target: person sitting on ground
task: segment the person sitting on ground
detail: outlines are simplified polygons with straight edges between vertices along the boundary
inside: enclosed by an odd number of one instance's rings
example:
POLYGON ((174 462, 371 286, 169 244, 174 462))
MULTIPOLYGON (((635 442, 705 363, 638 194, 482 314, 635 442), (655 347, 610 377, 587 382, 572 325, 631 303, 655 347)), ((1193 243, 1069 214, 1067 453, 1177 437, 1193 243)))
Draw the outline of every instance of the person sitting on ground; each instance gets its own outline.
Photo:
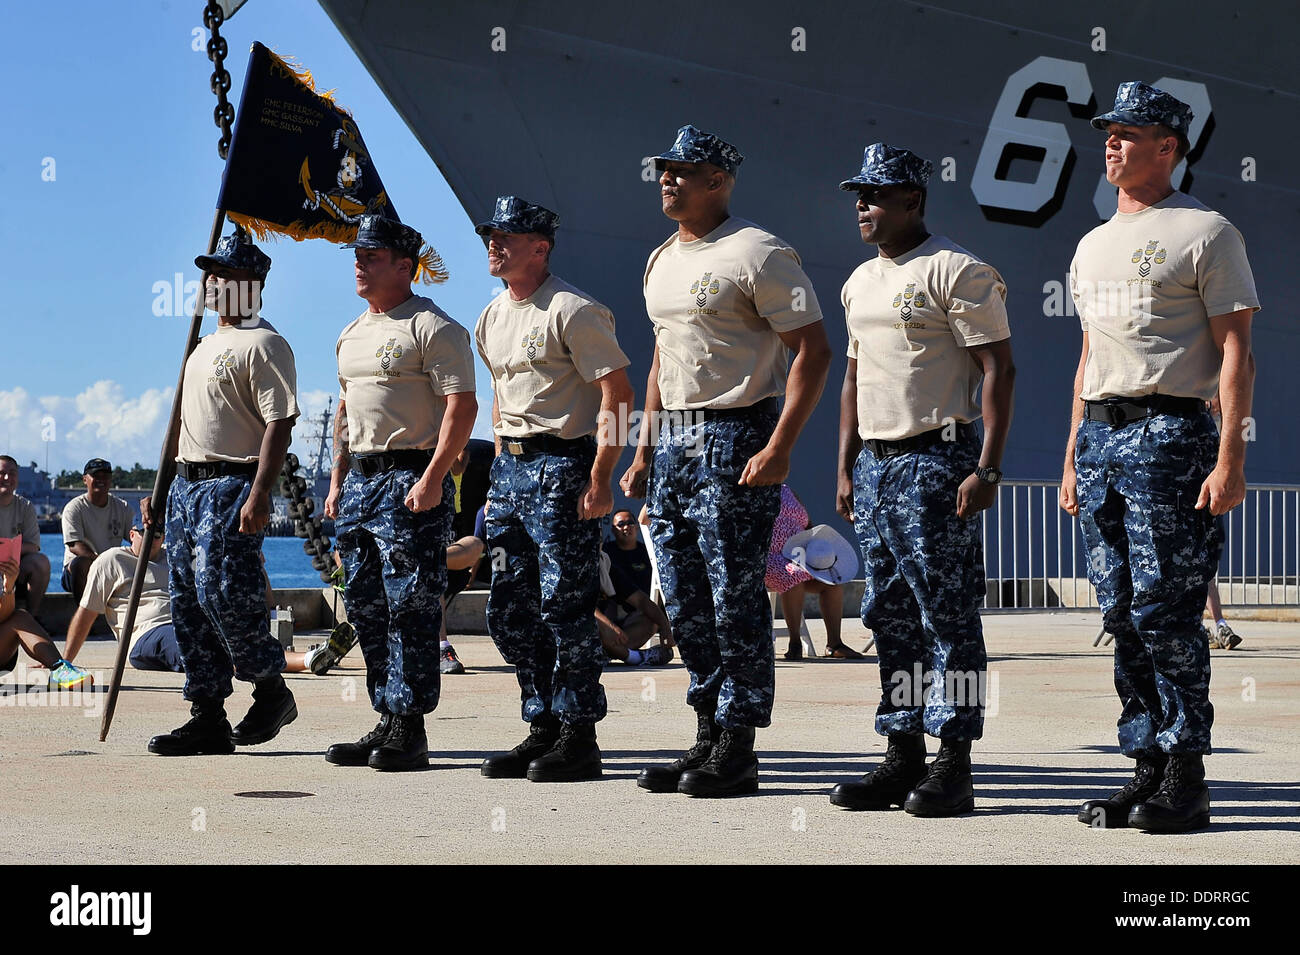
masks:
POLYGON ((448 545, 446 553, 446 563, 448 572, 446 589, 442 598, 443 613, 440 630, 440 674, 465 674, 465 669, 448 638, 446 620, 446 611, 456 596, 465 589, 477 574, 481 560, 486 548, 485 537, 485 506, 480 506, 476 514, 473 534, 461 537, 448 545))
POLYGON ((0 675, 8 674, 17 665, 20 647, 38 666, 50 669, 49 687, 56 689, 64 689, 93 684, 93 676, 64 658, 43 628, 36 621, 28 611, 17 610, 14 589, 20 571, 18 561, 7 560, 0 562, 0 675))
POLYGON ((112 475, 112 464, 101 458, 91 458, 83 468, 83 480, 87 490, 64 507, 62 514, 63 539, 66 548, 62 578, 62 588, 80 602, 90 565, 103 551, 121 545, 134 518, 127 502, 109 493, 112 475))
POLYGON ((1210 617, 1215 623, 1215 629, 1213 633, 1203 625, 1202 629, 1206 636, 1208 644, 1211 649, 1235 650, 1242 642, 1242 637, 1236 634, 1226 620, 1222 607, 1216 579, 1210 581, 1208 587, 1206 609, 1210 617))
POLYGON ((609 657, 633 665, 662 666, 673 660, 675 643, 666 613, 617 566, 612 564, 608 555, 602 552, 600 560, 600 578, 601 598, 594 613, 603 648, 609 657), (660 637, 657 645, 646 648, 646 643, 656 634, 660 637))
MULTIPOLYGON (((96 558, 89 568, 82 598, 69 626, 64 657, 70 662, 79 653, 99 614, 103 613, 115 638, 120 640, 135 569, 144 545, 144 531, 139 523, 130 528, 130 547, 110 547, 96 558)), ((136 670, 186 672, 172 622, 167 558, 163 551, 164 537, 159 533, 153 540, 147 569, 132 630, 130 663, 136 670)), ((286 651, 284 672, 312 672, 322 676, 329 667, 311 668, 315 657, 328 653, 326 643, 302 652, 286 651)))
POLYGON ((40 536, 36 510, 29 500, 16 493, 20 466, 10 455, 0 455, 0 538, 22 538, 21 553, 15 592, 16 597, 25 598, 27 611, 35 618, 39 615, 40 607, 48 586, 51 570, 48 557, 40 552, 40 536))
MULTIPOLYGON (((1209 582, 1207 595, 1206 610, 1215 624, 1215 629, 1212 633, 1207 627, 1202 626, 1202 631, 1207 639, 1208 646, 1212 649, 1221 649, 1232 650, 1241 644, 1242 638, 1234 632, 1228 623, 1223 612, 1216 578, 1209 582)), ((1208 404, 1208 408, 1214 420, 1217 432, 1222 430, 1222 409, 1220 395, 1217 391, 1208 404)))
POLYGON ((488 473, 496 450, 493 442, 480 439, 470 439, 454 461, 450 471, 456 488, 452 524, 453 542, 446 548, 447 582, 442 599, 443 614, 440 626, 440 673, 446 675, 465 674, 465 669, 447 637, 446 610, 478 574, 482 554, 485 549, 484 510, 489 482, 488 473))
POLYGON ((604 543, 603 548, 610 559, 611 565, 620 569, 632 579, 639 590, 649 593, 651 589, 652 563, 646 547, 641 538, 639 527, 631 510, 624 509, 614 512, 612 520, 613 539, 604 543))
POLYGON ((802 561, 792 561, 783 552, 787 541, 796 534, 812 527, 810 517, 795 493, 787 484, 781 486, 780 511, 774 524, 765 580, 767 589, 780 595, 783 617, 787 626, 790 641, 783 658, 788 661, 802 660, 803 654, 801 636, 805 594, 816 594, 827 631, 827 656, 836 659, 863 659, 862 654, 842 643, 841 630, 843 603, 843 585, 825 582, 813 576, 802 561))

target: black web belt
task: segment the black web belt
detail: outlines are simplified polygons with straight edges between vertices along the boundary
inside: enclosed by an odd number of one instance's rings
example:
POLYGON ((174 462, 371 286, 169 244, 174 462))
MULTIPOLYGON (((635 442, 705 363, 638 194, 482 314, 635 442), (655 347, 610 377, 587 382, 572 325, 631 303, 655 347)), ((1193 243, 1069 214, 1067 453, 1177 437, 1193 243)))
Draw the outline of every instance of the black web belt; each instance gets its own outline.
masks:
MULTIPOLYGON (((916 451, 925 450, 945 443, 944 434, 950 426, 944 426, 914 436, 894 441, 874 439, 868 439, 863 442, 877 459, 885 458, 916 451)), ((970 422, 957 425, 953 441, 966 438, 974 427, 970 422)))
POLYGON ((177 473, 187 481, 203 481, 225 476, 237 475, 250 477, 256 474, 258 467, 256 462, 246 463, 224 462, 196 462, 178 461, 176 465, 177 473))
POLYGON ((379 473, 397 469, 420 471, 425 470, 434 454, 434 449, 403 449, 391 451, 365 454, 355 454, 351 457, 350 466, 352 470, 366 479, 379 473))
POLYGON ((1116 398, 1085 402, 1085 415, 1090 420, 1106 422, 1113 427, 1118 427, 1130 422, 1151 417, 1158 414, 1168 414, 1184 417, 1194 417, 1206 410, 1206 404, 1202 399, 1162 395, 1151 395, 1138 398, 1116 398))
POLYGON ((768 397, 752 405, 738 408, 709 408, 674 410, 664 410, 660 413, 674 425, 688 426, 702 421, 734 419, 758 415, 780 416, 780 405, 777 397, 768 397))
POLYGON ((591 446, 595 439, 589 435, 571 439, 565 439, 555 435, 533 435, 535 436, 502 439, 502 446, 505 451, 515 456, 537 453, 564 455, 575 454, 591 446))

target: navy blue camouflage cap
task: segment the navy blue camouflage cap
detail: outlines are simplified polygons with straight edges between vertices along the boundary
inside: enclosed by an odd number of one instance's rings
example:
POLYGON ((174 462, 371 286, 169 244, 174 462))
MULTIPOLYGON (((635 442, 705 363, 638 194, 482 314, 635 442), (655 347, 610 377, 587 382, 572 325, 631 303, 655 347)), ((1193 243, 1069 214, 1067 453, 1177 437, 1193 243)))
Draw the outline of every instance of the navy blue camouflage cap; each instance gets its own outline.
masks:
POLYGON ((353 241, 341 247, 347 249, 390 249, 404 256, 408 256, 419 262, 424 239, 417 230, 398 221, 375 214, 365 214, 360 217, 357 235, 353 241))
POLYGON ((1119 85, 1112 111, 1093 118, 1090 122, 1095 129, 1105 130, 1109 122, 1132 126, 1164 125, 1186 138, 1193 118, 1191 107, 1166 92, 1141 82, 1131 81, 1119 85))
POLYGON ((933 168, 932 163, 918 156, 906 148, 890 146, 883 143, 874 143, 865 148, 861 170, 858 175, 840 183, 840 189, 855 190, 865 186, 911 185, 925 190, 933 168))
POLYGON ((662 171, 665 162, 672 161, 694 163, 710 163, 734 175, 744 158, 734 146, 713 135, 688 124, 679 129, 675 142, 667 152, 655 157, 656 170, 662 171))
POLYGON ((96 457, 87 461, 83 469, 83 475, 92 474, 101 471, 112 471, 112 467, 109 461, 96 457))
POLYGON ((248 233, 241 226, 236 226, 235 231, 230 235, 222 237, 212 255, 201 255, 195 258, 195 265, 209 273, 217 269, 231 269, 248 270, 260 279, 265 277, 269 271, 272 260, 253 243, 248 233))
POLYGON ((492 217, 489 221, 479 224, 474 228, 477 234, 484 236, 494 230, 515 234, 534 233, 553 238, 559 221, 559 215, 546 208, 514 196, 501 196, 496 201, 492 217))

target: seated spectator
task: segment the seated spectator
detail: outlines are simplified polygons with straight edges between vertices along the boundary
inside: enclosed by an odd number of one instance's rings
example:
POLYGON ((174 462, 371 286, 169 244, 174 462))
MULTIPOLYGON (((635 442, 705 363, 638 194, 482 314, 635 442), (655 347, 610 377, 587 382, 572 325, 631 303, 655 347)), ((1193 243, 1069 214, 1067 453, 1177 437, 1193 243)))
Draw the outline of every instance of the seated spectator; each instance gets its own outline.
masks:
POLYGON ((601 553, 600 582, 602 598, 599 602, 595 615, 603 647, 609 657, 633 665, 662 666, 673 659, 675 642, 665 613, 629 576, 611 562, 607 554, 601 553), (648 641, 657 634, 660 638, 657 645, 643 649, 648 641))
MULTIPOLYGON (((69 625, 65 653, 67 660, 75 659, 99 614, 103 613, 115 638, 120 640, 135 569, 144 544, 144 533, 140 524, 130 527, 130 547, 111 547, 101 554, 91 563, 81 601, 69 625)), ((138 670, 185 672, 170 615, 169 574, 162 536, 158 534, 153 541, 133 628, 129 661, 138 670)), ((328 644, 320 644, 304 652, 286 651, 285 672, 312 672, 322 676, 330 667, 320 665, 327 655, 332 666, 338 659, 328 644)))
POLYGON ((38 666, 50 669, 49 684, 51 688, 64 689, 93 684, 93 676, 62 657, 46 632, 27 611, 17 610, 14 589, 19 572, 19 562, 7 560, 0 563, 0 675, 8 674, 17 665, 20 647, 38 666))
POLYGON ((448 545, 446 553, 447 586, 442 599, 443 611, 440 634, 441 644, 440 674, 464 674, 465 670, 452 645, 447 638, 446 611, 456 596, 474 579, 486 547, 485 540, 485 507, 480 506, 476 514, 473 534, 459 538, 448 545))
POLYGON ((787 626, 789 643, 783 659, 790 661, 802 660, 803 652, 800 636, 802 626, 804 598, 807 593, 816 593, 827 633, 827 656, 836 659, 862 659, 862 655, 842 642, 841 631, 843 604, 843 581, 821 580, 810 573, 805 560, 791 561, 783 551, 791 538, 811 527, 811 520, 797 496, 788 485, 782 485, 780 511, 775 522, 769 552, 765 583, 767 589, 780 595, 783 617, 787 626))
POLYGON ((652 562, 640 534, 638 525, 632 511, 624 509, 614 512, 612 520, 613 539, 604 543, 603 548, 610 559, 611 565, 618 568, 633 580, 639 590, 649 593, 651 589, 652 562))
POLYGON ((1242 643, 1243 638, 1236 634, 1227 621, 1224 614, 1216 578, 1209 583, 1205 610, 1217 626, 1213 634, 1203 625, 1202 630, 1211 649, 1233 650, 1242 643))
POLYGON ((48 557, 40 552, 40 534, 35 508, 27 499, 16 493, 19 475, 19 466, 14 458, 0 454, 0 538, 22 538, 21 553, 14 596, 25 599, 27 611, 36 618, 49 583, 51 568, 48 557))
POLYGON ((65 549, 62 585, 79 603, 91 564, 102 553, 121 544, 126 537, 133 518, 127 502, 109 493, 112 474, 111 464, 107 460, 95 458, 88 461, 82 472, 87 491, 68 503, 61 514, 65 549))

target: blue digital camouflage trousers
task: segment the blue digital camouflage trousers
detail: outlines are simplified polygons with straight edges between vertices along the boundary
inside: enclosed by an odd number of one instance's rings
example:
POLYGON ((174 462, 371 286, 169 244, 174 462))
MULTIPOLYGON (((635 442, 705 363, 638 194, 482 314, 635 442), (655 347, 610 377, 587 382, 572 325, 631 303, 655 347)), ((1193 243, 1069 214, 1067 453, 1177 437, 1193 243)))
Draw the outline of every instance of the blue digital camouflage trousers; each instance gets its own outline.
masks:
POLYGON ((978 610, 986 592, 979 518, 961 519, 956 512, 958 487, 978 465, 980 447, 975 428, 966 426, 950 441, 941 441, 931 448, 877 459, 865 446, 854 467, 854 522, 864 561, 865 587, 860 617, 875 637, 880 670, 881 694, 874 725, 878 733, 928 734, 949 741, 979 740, 982 735, 987 657, 978 610))
POLYGON ((771 613, 764 582, 768 552, 780 501, 780 486, 749 487, 737 484, 747 461, 767 444, 777 420, 774 415, 757 411, 664 428, 655 447, 648 499, 650 526, 667 614, 690 679, 686 702, 694 709, 714 709, 716 722, 725 728, 770 726, 775 682, 771 613))
POLYGON ((285 662, 283 647, 271 636, 264 592, 264 578, 260 556, 263 534, 240 534, 238 517, 251 489, 252 477, 233 475, 192 482, 178 475, 173 481, 167 500, 165 544, 168 560, 172 620, 186 675, 183 695, 186 700, 223 700, 232 693, 232 675, 243 681, 254 682, 282 672, 285 662))
POLYGON ((338 550, 347 576, 344 601, 348 619, 356 631, 366 665, 369 696, 376 712, 403 715, 427 714, 437 707, 440 691, 440 633, 442 614, 440 599, 446 584, 446 546, 450 539, 455 487, 450 475, 444 478, 440 505, 415 514, 405 505, 405 498, 422 473, 396 467, 365 478, 350 470, 341 491, 336 529, 338 550))
POLYGON ((1106 630, 1114 635, 1114 678, 1122 709, 1117 730, 1121 752, 1135 758, 1159 752, 1209 754, 1213 709, 1209 701, 1210 653, 1200 622, 1209 583, 1215 576, 1223 542, 1222 520, 1195 506, 1201 486, 1216 463, 1218 436, 1209 413, 1189 418, 1160 414, 1113 429, 1108 423, 1083 419, 1076 436, 1075 455, 1080 528, 1088 554, 1088 574, 1103 612, 1106 630))
POLYGON ((599 589, 600 521, 578 519, 579 498, 589 481, 595 454, 595 439, 576 445, 570 453, 529 452, 519 456, 504 451, 491 464, 490 504, 486 519, 487 555, 493 569, 487 609, 488 629, 505 662, 515 667, 520 689, 522 719, 530 722, 548 712, 568 724, 591 724, 603 719, 608 708, 600 678, 606 661, 594 617, 599 589))

